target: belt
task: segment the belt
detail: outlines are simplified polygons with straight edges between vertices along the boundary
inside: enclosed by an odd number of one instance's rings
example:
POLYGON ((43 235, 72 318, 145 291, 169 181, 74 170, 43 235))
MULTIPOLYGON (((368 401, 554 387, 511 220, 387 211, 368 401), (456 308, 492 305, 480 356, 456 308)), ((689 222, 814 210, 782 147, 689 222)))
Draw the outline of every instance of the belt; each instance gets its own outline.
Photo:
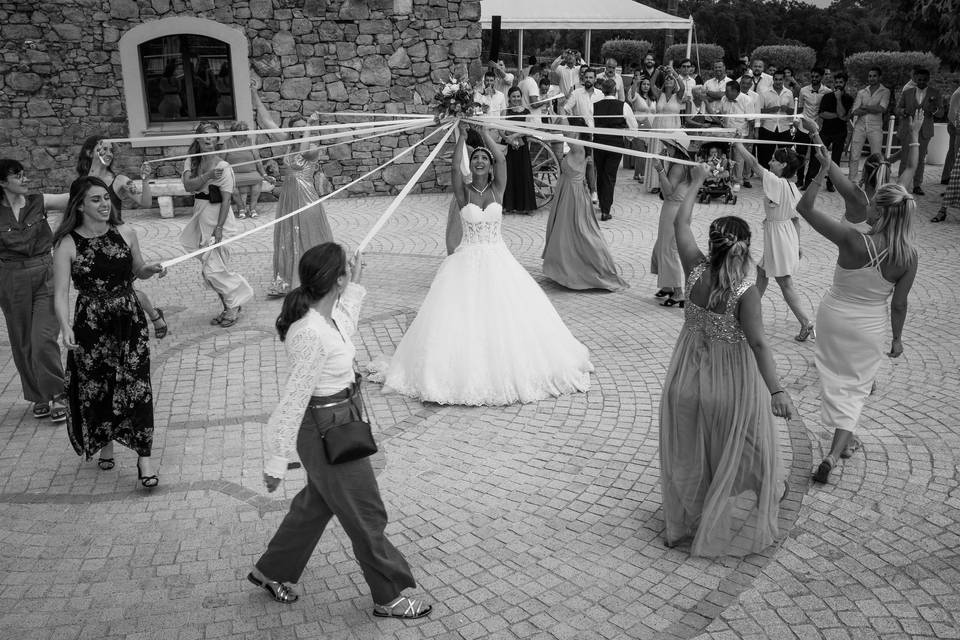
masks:
POLYGON ((346 404, 352 401, 354 396, 359 388, 359 383, 355 382, 348 387, 337 393, 327 396, 312 396, 308 405, 308 409, 326 409, 346 404), (344 398, 335 400, 333 399, 345 393, 348 395, 344 398))
POLYGON ((208 200, 210 199, 209 193, 205 193, 202 192, 198 193, 193 194, 193 195, 195 199, 208 200))
POLYGON ((22 258, 6 259, 0 258, 0 268, 13 269, 25 269, 52 264, 52 255, 46 253, 45 255, 26 258, 22 258))

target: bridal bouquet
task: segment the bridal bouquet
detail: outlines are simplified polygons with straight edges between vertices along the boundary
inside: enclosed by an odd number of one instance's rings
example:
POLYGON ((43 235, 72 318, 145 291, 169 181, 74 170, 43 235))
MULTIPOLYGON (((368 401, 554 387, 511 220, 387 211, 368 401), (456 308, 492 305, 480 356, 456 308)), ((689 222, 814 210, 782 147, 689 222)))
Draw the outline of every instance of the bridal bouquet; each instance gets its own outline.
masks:
POLYGON ((433 107, 437 114, 441 118, 449 116, 454 117, 461 117, 474 115, 479 104, 474 100, 474 90, 467 79, 459 79, 454 76, 448 82, 438 89, 434 97, 433 107))

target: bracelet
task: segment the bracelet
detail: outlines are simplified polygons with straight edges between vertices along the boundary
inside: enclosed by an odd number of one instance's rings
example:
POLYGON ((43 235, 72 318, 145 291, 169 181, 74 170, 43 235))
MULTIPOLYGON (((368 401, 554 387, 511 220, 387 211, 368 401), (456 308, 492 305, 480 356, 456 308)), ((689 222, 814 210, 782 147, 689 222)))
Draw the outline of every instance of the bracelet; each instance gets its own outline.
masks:
POLYGON ((907 145, 911 147, 914 146, 920 146, 920 143, 918 142, 912 142, 907 145))
POLYGON ((786 393, 786 391, 782 389, 779 390, 771 393, 771 397, 781 393, 786 393))

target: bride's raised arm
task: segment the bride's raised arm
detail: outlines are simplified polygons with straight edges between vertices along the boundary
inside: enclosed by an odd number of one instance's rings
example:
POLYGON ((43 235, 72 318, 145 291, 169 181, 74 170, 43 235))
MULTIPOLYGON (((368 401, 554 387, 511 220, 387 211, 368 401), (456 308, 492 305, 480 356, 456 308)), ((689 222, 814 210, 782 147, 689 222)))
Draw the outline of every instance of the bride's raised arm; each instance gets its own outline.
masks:
POLYGON ((458 207, 466 206, 464 177, 461 170, 461 166, 463 162, 463 158, 466 153, 466 144, 468 125, 464 122, 458 123, 459 131, 458 139, 455 143, 455 150, 450 169, 451 173, 451 184, 458 207))
POLYGON ((484 144, 490 151, 494 158, 493 169, 494 175, 493 184, 497 197, 498 201, 502 202, 503 195, 505 190, 507 175, 505 155, 499 146, 493 142, 488 128, 484 127, 479 130, 484 144))

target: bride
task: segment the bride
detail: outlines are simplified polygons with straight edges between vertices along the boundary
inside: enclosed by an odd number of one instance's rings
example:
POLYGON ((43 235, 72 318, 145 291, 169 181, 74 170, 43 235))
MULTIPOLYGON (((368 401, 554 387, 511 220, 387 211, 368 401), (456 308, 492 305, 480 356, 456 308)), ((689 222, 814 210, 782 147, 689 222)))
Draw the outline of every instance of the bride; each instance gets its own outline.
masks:
POLYGON ((417 315, 400 342, 385 372, 374 373, 372 379, 399 393, 433 403, 464 405, 500 405, 536 401, 547 397, 589 390, 591 365, 587 348, 572 336, 540 287, 508 250, 501 237, 502 201, 506 180, 505 157, 484 129, 480 131, 484 146, 475 147, 468 157, 472 183, 467 184, 459 168, 466 148, 466 124, 460 124, 462 129, 451 166, 451 180, 462 224, 462 240, 455 252, 444 260, 417 315))

